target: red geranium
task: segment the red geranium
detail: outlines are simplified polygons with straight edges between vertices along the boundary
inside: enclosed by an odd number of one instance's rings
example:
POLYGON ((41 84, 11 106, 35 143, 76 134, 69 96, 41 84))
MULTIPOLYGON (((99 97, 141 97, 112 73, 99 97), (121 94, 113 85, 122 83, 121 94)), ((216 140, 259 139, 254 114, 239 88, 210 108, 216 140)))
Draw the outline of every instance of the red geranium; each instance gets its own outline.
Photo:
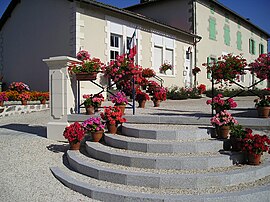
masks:
POLYGON ((270 53, 266 54, 262 54, 255 60, 256 61, 252 63, 248 66, 251 66, 251 71, 255 73, 258 78, 263 79, 268 79, 270 82, 270 53))
POLYGON ((152 100, 156 100, 165 101, 166 99, 167 90, 163 87, 161 87, 155 90, 153 95, 152 100))
POLYGON ((206 90, 206 85, 202 84, 200 84, 197 88, 199 92, 200 95, 204 93, 206 90))
POLYGON ((67 138, 69 142, 71 142, 75 143, 79 142, 84 138, 85 132, 84 128, 77 122, 76 122, 72 124, 71 125, 66 127, 64 131, 63 136, 64 136, 66 140, 67 138))
POLYGON ((113 107, 111 106, 107 107, 104 107, 104 112, 103 112, 100 114, 102 119, 106 121, 107 122, 108 122, 112 125, 116 125, 121 124, 127 121, 126 120, 125 118, 122 118, 122 112, 120 108, 116 106, 113 107))
POLYGON ((258 155, 262 155, 264 151, 265 152, 269 152, 270 153, 269 149, 270 143, 270 139, 265 135, 262 136, 258 134, 253 135, 250 133, 249 132, 243 140, 243 146, 242 150, 245 151, 246 151, 251 154, 258 155))

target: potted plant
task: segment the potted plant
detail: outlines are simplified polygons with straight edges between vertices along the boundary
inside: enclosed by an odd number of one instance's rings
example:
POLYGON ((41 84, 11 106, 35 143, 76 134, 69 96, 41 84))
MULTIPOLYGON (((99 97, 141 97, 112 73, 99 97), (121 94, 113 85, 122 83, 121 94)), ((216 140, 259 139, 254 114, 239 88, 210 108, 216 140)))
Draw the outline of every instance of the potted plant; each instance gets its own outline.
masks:
POLYGON ((9 90, 12 91, 16 91, 20 93, 24 92, 25 91, 30 91, 30 89, 28 85, 22 82, 12 82, 9 87, 9 90))
POLYGON ((118 92, 115 94, 110 96, 110 100, 116 105, 114 106, 118 106, 121 110, 123 115, 124 115, 126 105, 128 102, 127 98, 124 92, 118 91, 120 92, 118 92))
POLYGON ((270 140, 266 135, 262 135, 264 136, 257 134, 254 135, 250 133, 246 135, 246 136, 243 140, 242 152, 243 151, 247 152, 247 154, 248 164, 252 165, 256 165, 260 164, 261 156, 265 152, 269 152, 270 140))
POLYGON ((255 73, 256 77, 260 79, 268 79, 266 80, 270 81, 270 67, 269 69, 270 63, 270 53, 265 53, 267 54, 261 54, 254 62, 249 65, 251 67, 250 71, 255 73))
POLYGON ((29 93, 25 92, 24 92, 20 94, 19 93, 18 100, 20 100, 22 104, 23 105, 27 105, 27 100, 28 102, 31 98, 29 93))
POLYGON ((46 101, 50 100, 49 99, 49 92, 38 92, 34 93, 35 100, 39 100, 41 104, 46 104, 46 101))
POLYGON ((153 91, 157 91, 155 90, 161 87, 157 82, 150 80, 148 83, 148 87, 146 92, 147 92, 151 95, 155 92, 153 91))
POLYGON ((83 97, 85 99, 83 103, 86 109, 86 113, 87 115, 91 115, 95 113, 96 110, 97 112, 98 107, 102 105, 101 104, 104 100, 104 98, 102 94, 98 94, 94 95, 90 94, 84 94, 83 97))
POLYGON ((82 125, 86 131, 90 132, 92 136, 93 141, 95 142, 99 142, 102 137, 104 132, 105 124, 103 124, 100 117, 90 117, 89 119, 85 120, 82 124, 82 125))
POLYGON ((195 67, 192 69, 192 73, 194 77, 194 83, 195 87, 197 83, 197 74, 202 71, 201 70, 199 67, 195 67))
POLYGON ((160 71, 160 73, 166 74, 167 69, 168 70, 172 70, 173 66, 167 62, 164 62, 159 69, 160 71))
POLYGON ((79 150, 80 148, 80 143, 83 139, 85 135, 85 131, 81 124, 77 123, 79 122, 75 122, 69 126, 66 127, 63 133, 63 135, 69 142, 71 151, 72 150, 79 150))
POLYGON ((150 78, 156 75, 155 71, 152 69, 148 68, 144 68, 142 71, 142 77, 146 78, 150 78))
POLYGON ((144 92, 142 92, 138 87, 136 90, 136 95, 135 100, 138 101, 139 105, 139 108, 145 108, 145 104, 147 100, 150 100, 150 98, 148 94, 144 92))
POLYGON ((84 52, 80 52, 77 54, 78 58, 82 59, 82 61, 78 62, 72 62, 68 64, 68 69, 70 74, 74 74, 76 75, 76 79, 82 81, 91 80, 95 80, 97 77, 97 73, 101 71, 101 70, 104 65, 98 58, 90 58, 90 54, 86 51, 82 51, 84 52))
POLYGON ((238 124, 237 120, 233 118, 231 114, 225 110, 218 113, 213 117, 212 116, 211 121, 210 119, 212 125, 215 126, 218 137, 218 138, 222 139, 226 139, 228 138, 229 130, 230 132, 230 127, 235 124, 238 124))
POLYGON ((255 104, 255 108, 256 107, 258 112, 258 116, 262 118, 268 118, 270 110, 270 96, 263 96, 258 99, 256 99, 254 100, 255 104))
POLYGON ((252 130, 250 128, 246 128, 244 129, 241 124, 240 126, 239 124, 237 125, 235 125, 231 126, 230 136, 230 140, 232 148, 232 151, 240 151, 242 148, 243 139, 247 136, 245 135, 252 133, 252 130))
POLYGON ((8 101, 8 98, 6 93, 4 92, 0 92, 0 107, 3 107, 4 101, 8 101))
POLYGON ((160 102, 164 101, 166 100, 167 90, 163 87, 161 87, 155 90, 152 98, 151 98, 154 104, 154 107, 158 107, 160 106, 160 102))
POLYGON ((212 105, 213 109, 215 109, 216 113, 219 113, 221 111, 227 110, 237 107, 237 103, 233 100, 233 98, 228 99, 226 100, 222 99, 223 97, 223 95, 221 94, 219 94, 212 99, 214 100, 207 100, 206 103, 208 105, 212 105))
POLYGON ((122 112, 120 108, 116 106, 111 106, 107 107, 104 107, 104 112, 101 113, 101 117, 105 122, 106 120, 106 125, 109 133, 115 134, 117 131, 117 129, 118 125, 123 123, 126 122, 126 119, 122 117, 122 112))
POLYGON ((202 84, 199 84, 201 85, 197 86, 197 88, 199 92, 200 96, 201 95, 206 91, 206 85, 202 84))
POLYGON ((228 54, 229 55, 224 55, 218 58, 219 59, 215 62, 210 64, 205 63, 202 65, 207 67, 207 73, 209 73, 213 76, 211 77, 216 80, 216 83, 221 83, 223 80, 225 83, 229 80, 233 80, 235 79, 239 80, 240 76, 241 75, 245 74, 244 69, 247 66, 246 59, 243 58, 242 55, 238 55, 228 54))

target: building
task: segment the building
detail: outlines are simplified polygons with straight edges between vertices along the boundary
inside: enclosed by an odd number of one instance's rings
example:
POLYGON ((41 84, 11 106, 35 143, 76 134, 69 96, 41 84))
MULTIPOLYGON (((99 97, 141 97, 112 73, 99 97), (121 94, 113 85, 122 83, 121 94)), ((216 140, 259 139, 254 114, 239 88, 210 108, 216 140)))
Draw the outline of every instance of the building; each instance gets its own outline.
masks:
MULTIPOLYGON (((73 1, 63 0, 49 0, 43 1, 21 0, 12 0, 6 11, 0 21, 0 59, 1 71, 7 84, 14 81, 21 81, 29 84, 32 89, 37 90, 48 90, 48 70, 46 64, 41 60, 53 56, 59 56, 63 55, 75 57, 76 53, 81 49, 88 50, 92 57, 99 57, 105 64, 116 57, 117 54, 121 54, 126 52, 128 42, 136 29, 138 49, 137 61, 140 66, 147 67, 152 67, 159 73, 158 67, 165 61, 170 62, 175 68, 166 75, 159 74, 165 82, 166 86, 176 85, 183 86, 191 81, 189 72, 195 62, 194 57, 188 57, 194 48, 194 42, 198 41, 202 38, 180 28, 161 23, 139 14, 130 11, 117 8, 90 0, 73 1), (190 69, 183 69, 187 67, 190 69)), ((86 82, 82 82, 81 89, 81 93, 93 93, 100 90, 96 85, 86 82)), ((99 81, 102 85, 106 85, 107 80, 100 75, 99 81)))
MULTIPOLYGON (((202 37, 201 41, 194 46, 195 50, 192 51, 192 56, 196 58, 194 65, 200 67, 203 71, 199 74, 198 82, 210 85, 210 75, 206 73, 206 69, 202 68, 202 64, 216 60, 219 56, 230 53, 237 54, 243 54, 243 57, 246 58, 248 63, 253 61, 262 53, 267 53, 267 41, 270 37, 268 33, 233 11, 223 5, 217 1, 213 0, 143 0, 140 4, 125 8, 131 11, 144 15, 167 24, 174 27, 183 29, 188 32, 202 37)), ((246 75, 241 77, 241 85, 249 86, 257 80, 254 76, 249 73, 246 75)), ((259 87, 266 86, 266 81, 265 81, 257 86, 259 87)))

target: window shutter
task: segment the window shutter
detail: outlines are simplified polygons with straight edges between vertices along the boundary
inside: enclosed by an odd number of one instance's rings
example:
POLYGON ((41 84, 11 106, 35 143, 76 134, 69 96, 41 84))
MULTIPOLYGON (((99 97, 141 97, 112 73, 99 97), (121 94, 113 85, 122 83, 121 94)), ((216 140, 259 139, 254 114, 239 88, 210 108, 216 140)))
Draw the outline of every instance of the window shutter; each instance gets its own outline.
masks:
POLYGON ((237 49, 240 50, 243 48, 241 47, 242 45, 242 37, 241 32, 237 32, 237 49))
POLYGON ((210 18, 209 21, 209 38, 212 39, 216 39, 216 29, 215 26, 216 28, 216 23, 214 19, 212 18, 210 18))
POLYGON ((254 44, 253 49, 253 54, 256 54, 256 43, 254 39, 253 44, 254 44))
POLYGON ((261 45, 261 54, 265 53, 264 52, 264 47, 262 43, 261 45))
MULTIPOLYGON (((211 72, 207 72, 207 79, 211 79, 211 72)), ((207 57, 207 65, 209 65, 211 61, 210 57, 207 57)))
POLYGON ((251 39, 249 39, 249 53, 252 53, 252 46, 251 39))

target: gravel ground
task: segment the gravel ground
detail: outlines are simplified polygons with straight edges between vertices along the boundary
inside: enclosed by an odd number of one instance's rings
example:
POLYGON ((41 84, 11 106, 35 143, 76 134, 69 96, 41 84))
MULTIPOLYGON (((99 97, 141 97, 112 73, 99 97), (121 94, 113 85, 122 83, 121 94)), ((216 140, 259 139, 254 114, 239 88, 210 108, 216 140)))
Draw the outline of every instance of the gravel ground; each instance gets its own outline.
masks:
POLYGON ((63 154, 67 144, 54 141, 44 138, 46 135, 46 130, 45 125, 48 121, 48 111, 38 112, 28 114, 5 117, 0 120, 0 149, 1 153, 0 168, 0 197, 1 195, 0 201, 7 202, 24 202, 28 201, 43 202, 48 202, 52 201, 59 202, 95 201, 83 195, 73 191, 61 184, 52 174, 48 167, 57 166, 62 163, 63 154))

